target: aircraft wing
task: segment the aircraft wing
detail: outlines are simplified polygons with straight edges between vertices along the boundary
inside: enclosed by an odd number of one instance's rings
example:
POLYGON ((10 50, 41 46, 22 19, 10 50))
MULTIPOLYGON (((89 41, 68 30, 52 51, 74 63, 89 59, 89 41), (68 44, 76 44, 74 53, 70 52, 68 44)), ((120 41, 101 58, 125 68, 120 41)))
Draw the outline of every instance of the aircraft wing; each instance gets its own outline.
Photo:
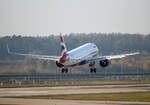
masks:
POLYGON ((86 59, 87 62, 98 61, 105 60, 106 59, 111 60, 115 59, 119 59, 129 56, 139 54, 139 52, 135 52, 137 53, 131 53, 118 55, 104 56, 99 56, 91 57, 86 59))
POLYGON ((110 60, 115 59, 120 59, 128 56, 140 54, 139 52, 135 52, 135 53, 124 54, 118 55, 106 56, 105 57, 110 60))
POLYGON ((7 49, 8 53, 14 55, 18 55, 28 57, 39 59, 50 60, 54 61, 58 61, 59 60, 59 56, 51 56, 43 55, 29 54, 25 54, 21 53, 11 52, 7 44, 7 49))

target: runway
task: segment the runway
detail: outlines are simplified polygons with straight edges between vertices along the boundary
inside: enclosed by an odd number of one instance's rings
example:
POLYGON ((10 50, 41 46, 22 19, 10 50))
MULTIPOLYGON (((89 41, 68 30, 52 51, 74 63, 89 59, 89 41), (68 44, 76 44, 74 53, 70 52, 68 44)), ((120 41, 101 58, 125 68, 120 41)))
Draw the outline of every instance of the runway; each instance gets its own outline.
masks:
POLYGON ((59 100, 43 99, 25 99, 9 98, 0 98, 0 105, 2 104, 3 105, 150 105, 150 102, 135 102, 119 101, 88 101, 72 100, 59 100))
POLYGON ((150 104, 149 102, 144 103, 142 102, 131 103, 131 102, 106 101, 83 101, 77 100, 79 101, 73 100, 55 100, 47 99, 49 100, 43 99, 21 99, 3 98, 1 97, 12 96, 22 96, 39 95, 51 95, 68 94, 81 94, 98 93, 112 93, 129 92, 143 92, 150 91, 150 84, 141 84, 137 85, 110 85, 92 86, 70 86, 52 87, 42 87, 24 88, 0 88, 0 104, 10 104, 25 105, 30 104, 35 105, 33 104, 40 105, 46 105, 49 103, 51 103, 51 105, 98 105, 96 104, 101 105, 122 105, 126 104, 128 105, 133 104, 137 104, 137 103, 142 105, 145 104, 150 104))
POLYGON ((18 96, 39 95, 50 95, 67 94, 80 94, 97 93, 112 93, 129 92, 140 92, 149 91, 150 89, 150 84, 144 84, 146 85, 141 84, 139 85, 110 85, 94 86, 69 86, 53 87, 39 87, 23 88, 0 88, 0 97, 9 96, 18 96))

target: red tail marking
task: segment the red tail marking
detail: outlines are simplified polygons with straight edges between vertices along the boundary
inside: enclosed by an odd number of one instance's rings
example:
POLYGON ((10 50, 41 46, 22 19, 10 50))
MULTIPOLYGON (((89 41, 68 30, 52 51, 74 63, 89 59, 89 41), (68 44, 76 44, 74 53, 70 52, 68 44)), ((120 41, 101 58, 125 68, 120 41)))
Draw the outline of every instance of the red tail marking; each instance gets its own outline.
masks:
POLYGON ((66 53, 65 51, 64 53, 59 59, 60 64, 61 63, 65 63, 67 54, 66 53))
POLYGON ((63 44, 64 41, 62 36, 60 36, 60 42, 62 42, 63 44))

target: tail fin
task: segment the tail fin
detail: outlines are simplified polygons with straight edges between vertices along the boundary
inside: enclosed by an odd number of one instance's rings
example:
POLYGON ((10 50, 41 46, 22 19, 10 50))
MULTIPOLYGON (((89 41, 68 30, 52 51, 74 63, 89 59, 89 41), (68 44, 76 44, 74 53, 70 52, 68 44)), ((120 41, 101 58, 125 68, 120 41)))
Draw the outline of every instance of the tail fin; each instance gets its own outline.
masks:
POLYGON ((61 50, 61 56, 66 55, 67 51, 66 45, 65 45, 63 37, 60 32, 60 38, 61 50))

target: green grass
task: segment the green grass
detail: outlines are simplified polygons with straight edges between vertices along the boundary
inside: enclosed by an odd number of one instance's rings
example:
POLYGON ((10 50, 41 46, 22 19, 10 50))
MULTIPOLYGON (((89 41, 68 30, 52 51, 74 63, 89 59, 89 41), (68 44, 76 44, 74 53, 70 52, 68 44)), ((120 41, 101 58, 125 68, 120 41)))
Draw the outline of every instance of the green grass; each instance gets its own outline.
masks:
POLYGON ((63 95, 52 95, 36 96, 24 96, 10 97, 13 98, 18 98, 33 99, 57 99, 72 100, 92 100, 107 101, 133 101, 146 102, 150 102, 150 92, 132 92, 128 93, 111 93, 95 94, 79 94, 63 95))
POLYGON ((104 82, 98 81, 100 82, 56 82, 49 84, 8 84, 0 85, 0 88, 15 88, 30 87, 47 87, 62 86, 87 86, 102 85, 122 85, 137 84, 150 84, 150 82, 133 82, 119 81, 108 82, 104 82))

